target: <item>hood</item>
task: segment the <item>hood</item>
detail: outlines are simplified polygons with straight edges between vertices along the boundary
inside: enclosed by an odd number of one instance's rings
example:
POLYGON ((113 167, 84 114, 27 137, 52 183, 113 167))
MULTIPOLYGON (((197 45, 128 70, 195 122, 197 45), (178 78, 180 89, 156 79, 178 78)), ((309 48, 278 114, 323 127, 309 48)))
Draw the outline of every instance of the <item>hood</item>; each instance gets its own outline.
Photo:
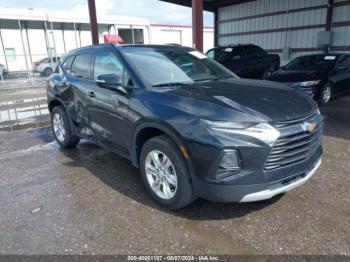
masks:
POLYGON ((165 90, 160 89, 152 91, 162 93, 162 97, 154 96, 158 103, 165 103, 169 106, 173 106, 181 110, 195 115, 201 118, 212 120, 229 121, 259 121, 274 122, 285 121, 304 117, 314 112, 317 107, 314 101, 302 92, 282 85, 267 81, 257 80, 232 79, 227 80, 204 82, 191 84, 180 87, 165 90))
POLYGON ((288 71, 280 69, 275 72, 265 79, 267 80, 279 82, 288 82, 292 83, 299 82, 307 81, 318 80, 322 78, 326 72, 314 71, 288 71))

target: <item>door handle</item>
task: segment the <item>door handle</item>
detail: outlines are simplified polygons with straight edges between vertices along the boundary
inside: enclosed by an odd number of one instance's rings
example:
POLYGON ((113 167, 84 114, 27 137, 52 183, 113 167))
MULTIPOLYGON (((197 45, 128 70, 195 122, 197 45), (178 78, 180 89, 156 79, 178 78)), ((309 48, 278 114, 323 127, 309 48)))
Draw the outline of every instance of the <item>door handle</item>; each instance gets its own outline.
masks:
POLYGON ((96 97, 95 93, 91 91, 92 92, 89 92, 87 93, 90 98, 95 98, 96 97))

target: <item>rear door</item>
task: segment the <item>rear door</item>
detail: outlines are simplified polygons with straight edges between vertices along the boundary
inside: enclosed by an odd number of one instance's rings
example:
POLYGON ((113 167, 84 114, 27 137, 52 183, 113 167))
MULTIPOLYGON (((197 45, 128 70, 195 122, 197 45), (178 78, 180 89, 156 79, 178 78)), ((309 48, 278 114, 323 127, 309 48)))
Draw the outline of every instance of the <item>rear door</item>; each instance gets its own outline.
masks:
POLYGON ((266 52, 266 51, 261 48, 257 46, 255 46, 256 52, 257 52, 258 62, 257 69, 259 73, 260 77, 262 75, 266 68, 272 65, 271 60, 266 52))
POLYGON ((120 77, 122 86, 130 85, 129 77, 122 63, 115 53, 111 51, 103 51, 99 52, 96 52, 93 64, 93 75, 94 83, 89 88, 88 108, 90 119, 90 125, 97 135, 100 143, 108 147, 122 151, 127 149, 129 145, 125 138, 128 134, 128 112, 129 96, 114 89, 104 88, 97 85, 96 81, 99 75, 115 74, 120 77))
POLYGON ((92 53, 82 53, 75 56, 70 57, 63 63, 63 67, 66 72, 68 77, 70 91, 65 94, 72 97, 63 98, 66 101, 72 101, 67 106, 69 114, 74 122, 81 128, 85 128, 89 126, 89 117, 87 111, 87 95, 89 87, 92 83, 92 71, 91 73, 92 53))
POLYGON ((246 62, 246 55, 243 47, 238 46, 233 48, 232 57, 231 59, 229 68, 235 73, 241 77, 248 77, 249 73, 247 69, 248 69, 246 62))
POLYGON ((259 59, 257 55, 256 48, 253 46, 248 46, 244 48, 246 55, 245 63, 246 71, 246 77, 249 78, 255 78, 259 76, 260 72, 259 59))

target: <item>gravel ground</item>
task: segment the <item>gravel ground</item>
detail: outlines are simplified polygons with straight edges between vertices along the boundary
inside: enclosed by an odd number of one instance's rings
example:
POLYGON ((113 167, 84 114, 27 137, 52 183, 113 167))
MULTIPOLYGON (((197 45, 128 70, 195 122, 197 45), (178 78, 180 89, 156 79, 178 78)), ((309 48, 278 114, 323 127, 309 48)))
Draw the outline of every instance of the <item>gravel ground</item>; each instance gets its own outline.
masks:
POLYGON ((220 204, 202 200, 198 200, 188 207, 180 211, 168 211, 157 206, 146 193, 141 181, 138 170, 132 167, 131 163, 90 143, 83 142, 75 149, 61 151, 53 140, 50 129, 44 128, 0 133, 0 254, 171 254, 335 254, 350 255, 350 95, 334 101, 321 110, 326 117, 323 164, 312 179, 302 187, 282 196, 264 202, 245 204, 220 204))

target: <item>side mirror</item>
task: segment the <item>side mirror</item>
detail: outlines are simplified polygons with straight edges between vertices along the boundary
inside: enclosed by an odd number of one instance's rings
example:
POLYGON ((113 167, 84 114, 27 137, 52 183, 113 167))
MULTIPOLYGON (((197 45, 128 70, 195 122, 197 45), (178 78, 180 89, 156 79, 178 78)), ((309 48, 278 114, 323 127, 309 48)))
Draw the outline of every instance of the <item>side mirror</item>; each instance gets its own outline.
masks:
POLYGON ((55 73, 51 75, 50 78, 47 79, 49 87, 54 88, 60 88, 67 87, 68 85, 66 79, 60 75, 56 73, 55 73))
POLYGON ((123 87, 122 86, 121 78, 118 75, 114 74, 106 74, 102 75, 99 75, 96 80, 97 85, 103 88, 111 89, 114 90, 127 94, 127 90, 123 87))

